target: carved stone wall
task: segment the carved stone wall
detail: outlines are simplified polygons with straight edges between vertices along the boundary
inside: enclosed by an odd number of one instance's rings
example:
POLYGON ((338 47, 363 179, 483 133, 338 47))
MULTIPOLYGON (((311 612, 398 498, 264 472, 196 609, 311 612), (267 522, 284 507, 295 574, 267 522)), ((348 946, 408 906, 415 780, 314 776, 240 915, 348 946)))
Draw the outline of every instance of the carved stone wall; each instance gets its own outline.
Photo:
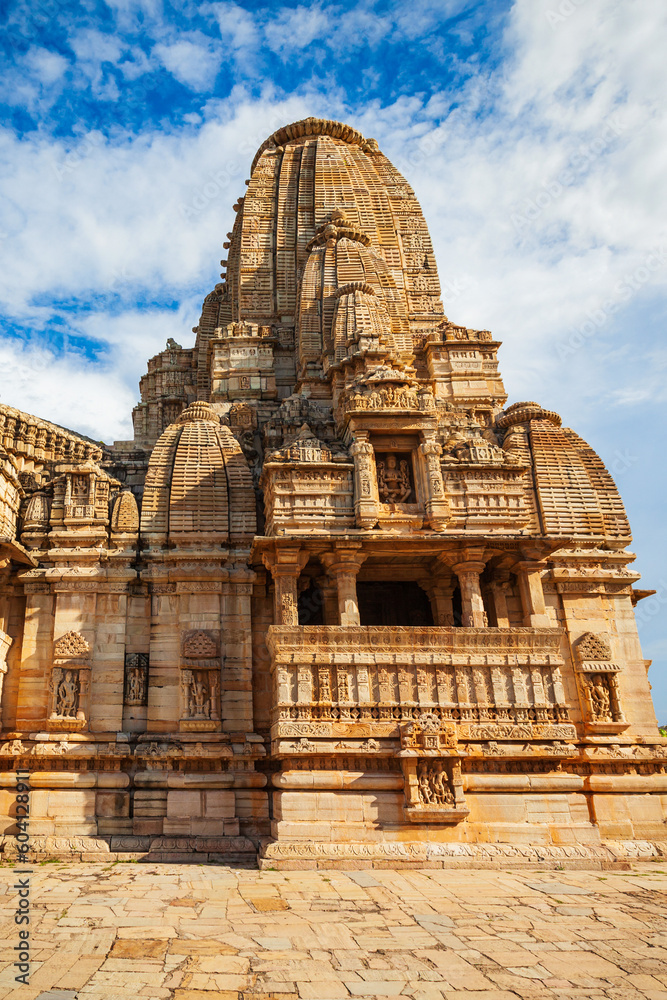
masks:
MULTIPOLYGON (((148 364, 134 413, 135 439, 106 446, 0 404, 0 758, 8 789, 17 766, 39 773, 31 806, 31 837, 42 855, 61 837, 72 855, 132 852, 248 861, 260 848, 274 865, 397 861, 443 864, 455 848, 468 860, 472 847, 502 865, 521 846, 530 858, 610 859, 609 841, 663 841, 667 814, 667 742, 658 731, 632 607, 651 591, 638 591, 622 500, 600 458, 554 413, 531 401, 507 404, 492 334, 452 323, 443 313, 437 267, 424 214, 409 184, 369 138, 341 123, 311 118, 278 128, 259 149, 224 248, 222 281, 206 296, 191 347, 170 341, 148 364)), ((11 795, 0 790, 3 830, 12 833, 11 795)))

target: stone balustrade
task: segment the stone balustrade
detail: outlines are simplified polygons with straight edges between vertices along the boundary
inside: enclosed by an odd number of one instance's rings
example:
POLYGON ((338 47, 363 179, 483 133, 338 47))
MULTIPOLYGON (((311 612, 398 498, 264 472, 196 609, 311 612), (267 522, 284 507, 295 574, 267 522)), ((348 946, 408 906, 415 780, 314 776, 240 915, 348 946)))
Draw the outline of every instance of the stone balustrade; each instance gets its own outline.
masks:
POLYGON ((273 626, 267 631, 274 688, 273 722, 316 721, 377 724, 380 728, 414 719, 425 711, 456 722, 560 723, 570 719, 561 677, 560 630, 556 628, 482 628, 327 626, 273 626))

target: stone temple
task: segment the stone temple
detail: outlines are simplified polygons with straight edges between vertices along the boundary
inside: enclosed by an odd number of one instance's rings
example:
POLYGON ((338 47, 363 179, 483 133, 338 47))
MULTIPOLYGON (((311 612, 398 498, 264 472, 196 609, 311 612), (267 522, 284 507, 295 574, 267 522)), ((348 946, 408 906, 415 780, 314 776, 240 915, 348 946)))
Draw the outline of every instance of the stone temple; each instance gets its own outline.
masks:
POLYGON ((2 690, 1 803, 5 855, 14 850, 16 769, 30 771, 33 856, 193 858, 287 867, 506 863, 506 858, 602 865, 663 852, 667 791, 667 744, 658 731, 632 607, 649 592, 635 589, 628 521, 616 487, 598 455, 554 413, 531 401, 507 405, 493 335, 451 323, 444 314, 431 238, 415 192, 372 141, 340 122, 308 119, 279 129, 259 148, 227 242, 222 281, 207 295, 191 348, 173 342, 149 362, 134 415, 134 439, 105 446, 8 406, 0 406, 2 582, 0 608, 2 690))

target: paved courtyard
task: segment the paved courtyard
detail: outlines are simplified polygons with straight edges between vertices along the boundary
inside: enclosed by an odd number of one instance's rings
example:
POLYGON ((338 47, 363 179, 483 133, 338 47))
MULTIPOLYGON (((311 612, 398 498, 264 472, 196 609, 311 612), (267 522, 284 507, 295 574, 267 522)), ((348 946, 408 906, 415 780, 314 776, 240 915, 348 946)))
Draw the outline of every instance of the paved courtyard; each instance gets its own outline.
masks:
POLYGON ((17 877, 9 866, 0 867, 2 910, 0 1000, 94 1000, 270 1000, 337 1000, 350 997, 383 998, 398 996, 422 1000, 537 1000, 543 998, 585 998, 589 1000, 667 1000, 667 872, 658 864, 636 864, 629 872, 432 870, 292 871, 288 872, 241 870, 216 866, 119 863, 108 865, 50 863, 35 866, 31 878, 30 985, 17 987, 14 980, 19 928, 13 920, 18 898, 12 887, 17 877))

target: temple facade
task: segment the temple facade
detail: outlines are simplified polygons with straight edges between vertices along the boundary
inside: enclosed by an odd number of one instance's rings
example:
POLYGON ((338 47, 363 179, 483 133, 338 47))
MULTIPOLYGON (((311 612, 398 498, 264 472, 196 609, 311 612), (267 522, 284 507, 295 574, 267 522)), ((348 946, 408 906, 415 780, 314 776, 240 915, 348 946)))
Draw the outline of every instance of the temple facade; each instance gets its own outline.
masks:
POLYGON ((34 857, 254 860, 267 867, 534 862, 613 864, 633 856, 662 854, 667 806, 667 742, 658 731, 632 607, 650 591, 637 590, 628 522, 617 489, 599 457, 557 414, 532 401, 507 404, 492 333, 457 325, 444 315, 431 238, 414 191, 372 140, 341 123, 309 118, 278 130, 258 149, 225 246, 222 280, 204 301, 192 348, 171 341, 149 364, 134 413, 134 439, 105 446, 8 406, 0 406, 0 673, 2 717, 0 801, 4 855, 14 849, 16 771, 30 772, 30 838, 34 857))

